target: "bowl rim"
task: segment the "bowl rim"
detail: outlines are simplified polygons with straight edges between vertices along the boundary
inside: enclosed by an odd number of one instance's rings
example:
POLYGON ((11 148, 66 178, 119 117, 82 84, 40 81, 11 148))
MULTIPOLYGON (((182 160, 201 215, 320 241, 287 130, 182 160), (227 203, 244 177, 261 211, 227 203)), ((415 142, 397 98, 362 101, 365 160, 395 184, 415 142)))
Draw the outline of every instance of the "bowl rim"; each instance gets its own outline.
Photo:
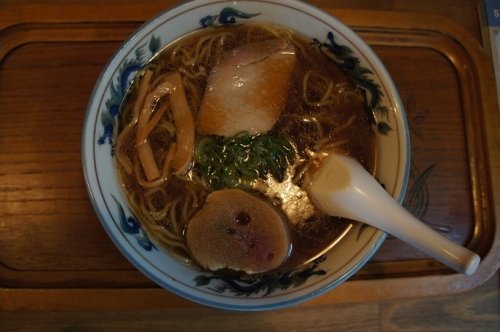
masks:
MULTIPOLYGON (((386 97, 394 99, 390 102, 399 107, 394 113, 398 125, 402 126, 401 131, 404 137, 398 137, 400 144, 401 156, 407 161, 398 168, 399 181, 396 185, 396 199, 401 203, 407 188, 410 169, 410 144, 409 129, 402 102, 392 79, 384 65, 370 47, 349 27, 337 18, 310 4, 295 0, 254 0, 250 1, 208 0, 193 0, 183 2, 160 12, 143 24, 127 37, 109 59, 97 79, 89 99, 83 123, 82 142, 82 164, 86 187, 93 207, 102 225, 114 244, 127 259, 140 271, 157 284, 171 292, 194 302, 213 307, 237 311, 258 311, 275 309, 287 307, 310 300, 333 289, 348 279, 370 260, 380 247, 388 235, 380 230, 375 230, 374 235, 377 239, 370 248, 363 247, 363 251, 367 251, 360 260, 341 276, 325 285, 303 295, 292 298, 285 298, 277 303, 240 305, 226 304, 188 293, 159 278, 144 266, 144 262, 140 260, 114 236, 115 232, 106 221, 107 217, 103 214, 95 197, 91 175, 87 166, 88 159, 94 159, 92 154, 87 154, 87 149, 94 146, 96 142, 87 139, 88 132, 89 124, 92 120, 97 121, 100 111, 96 112, 96 119, 90 118, 94 100, 100 97, 99 93, 104 78, 109 75, 116 63, 120 63, 127 50, 144 32, 147 27, 160 23, 166 17, 175 12, 183 12, 192 10, 194 6, 221 3, 251 2, 264 3, 269 3, 301 8, 302 12, 331 26, 339 27, 343 30, 348 32, 349 41, 358 47, 363 55, 370 59, 371 63, 377 67, 377 71, 384 75, 378 79, 383 79, 386 85, 386 90, 392 93, 386 97)), ((91 161, 95 166, 95 160, 91 161)))

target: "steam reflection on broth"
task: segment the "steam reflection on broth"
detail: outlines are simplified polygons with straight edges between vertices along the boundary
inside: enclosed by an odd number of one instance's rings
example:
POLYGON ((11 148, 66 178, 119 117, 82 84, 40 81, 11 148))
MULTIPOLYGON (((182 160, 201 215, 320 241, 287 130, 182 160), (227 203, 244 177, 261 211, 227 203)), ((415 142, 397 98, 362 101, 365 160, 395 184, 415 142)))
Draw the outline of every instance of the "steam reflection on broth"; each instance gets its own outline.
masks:
MULTIPOLYGON (((327 216, 312 205, 301 187, 320 159, 331 151, 340 151, 359 160, 369 171, 373 171, 375 156, 374 133, 368 116, 364 91, 353 84, 341 68, 326 54, 307 39, 290 30, 267 24, 254 23, 228 27, 204 28, 173 42, 150 61, 134 80, 121 107, 119 133, 115 150, 121 182, 130 206, 149 235, 181 260, 211 269, 216 269, 192 256, 194 245, 188 245, 186 238, 190 221, 211 218, 203 216, 205 203, 210 194, 228 189, 241 191, 260 199, 273 208, 285 222, 288 249, 281 260, 265 252, 267 259, 277 261, 270 265, 260 265, 261 270, 223 263, 219 267, 254 273, 293 268, 319 255, 349 227, 351 221, 327 216), (246 105, 228 106, 227 112, 217 107, 210 109, 210 93, 219 93, 223 102, 239 97, 229 96, 223 82, 216 79, 231 61, 247 61, 251 64, 263 64, 276 56, 276 62, 270 67, 277 68, 276 63, 290 63, 288 67, 269 77, 277 82, 253 84, 258 94, 252 94, 251 101, 261 106, 246 111, 246 105), (231 130, 235 125, 222 126, 230 121, 240 123, 240 119, 248 121, 234 134, 231 130), (220 116, 220 127, 207 123, 220 116), (272 112, 279 115, 267 119, 265 115, 272 112), (264 92, 275 88, 285 92, 264 92), (263 108, 266 114, 256 116, 263 108), (254 54, 264 50, 264 56, 254 54)), ((249 234, 224 226, 219 237, 238 237, 234 243, 246 242, 238 250, 251 253, 257 240, 248 238, 249 234)), ((243 76, 229 72, 227 77, 234 77, 251 86, 243 76)), ((239 213, 237 218, 252 220, 252 216, 239 213)), ((246 64, 237 63, 232 69, 245 69, 246 64)), ((210 232, 199 231, 207 237, 210 232)), ((195 250, 213 250, 209 247, 195 250)), ((208 243, 210 239, 198 238, 208 243)), ((262 72, 258 78, 266 77, 262 72)))

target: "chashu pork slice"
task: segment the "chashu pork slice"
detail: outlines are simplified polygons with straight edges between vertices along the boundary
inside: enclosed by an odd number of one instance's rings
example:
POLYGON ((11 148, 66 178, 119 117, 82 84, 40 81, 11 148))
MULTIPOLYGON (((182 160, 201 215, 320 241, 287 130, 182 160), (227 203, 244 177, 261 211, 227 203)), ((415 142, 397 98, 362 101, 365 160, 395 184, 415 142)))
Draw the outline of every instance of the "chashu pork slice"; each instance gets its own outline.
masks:
POLYGON ((282 39, 272 39, 239 47, 228 53, 218 65, 213 68, 210 74, 198 117, 198 132, 203 135, 210 134, 229 137, 245 131, 253 135, 267 132, 271 129, 286 105, 290 82, 296 61, 296 55, 294 46, 282 39))
POLYGON ((243 271, 249 274, 271 271, 281 265, 288 255, 290 250, 290 242, 286 220, 271 204, 244 191, 237 189, 227 189, 214 192, 208 195, 204 205, 193 217, 188 223, 186 235, 188 247, 194 259, 204 268, 211 270, 229 269, 236 271, 243 271))

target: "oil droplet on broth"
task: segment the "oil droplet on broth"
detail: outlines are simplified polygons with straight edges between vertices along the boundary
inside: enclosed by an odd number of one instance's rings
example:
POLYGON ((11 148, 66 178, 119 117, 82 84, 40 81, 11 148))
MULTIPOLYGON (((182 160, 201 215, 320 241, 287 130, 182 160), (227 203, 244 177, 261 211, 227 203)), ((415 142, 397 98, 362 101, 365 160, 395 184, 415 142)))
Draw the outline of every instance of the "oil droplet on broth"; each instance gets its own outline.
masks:
POLYGON ((280 207, 287 216, 292 226, 297 226, 300 222, 308 219, 314 215, 316 209, 310 200, 306 192, 301 188, 293 183, 291 174, 293 174, 292 169, 294 167, 289 167, 283 181, 279 182, 272 177, 268 177, 266 181, 257 183, 254 188, 261 191, 273 201, 279 200, 280 204, 280 207))

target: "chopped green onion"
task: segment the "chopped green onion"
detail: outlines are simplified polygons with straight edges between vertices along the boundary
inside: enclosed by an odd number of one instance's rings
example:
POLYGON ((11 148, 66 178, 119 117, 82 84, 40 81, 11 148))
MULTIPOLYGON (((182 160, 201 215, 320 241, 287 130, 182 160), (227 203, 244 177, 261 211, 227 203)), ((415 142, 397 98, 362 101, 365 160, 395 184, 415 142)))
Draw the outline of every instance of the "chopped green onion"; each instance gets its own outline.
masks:
POLYGON ((286 170, 295 160, 296 150, 288 139, 275 133, 252 135, 245 133, 240 133, 232 137, 209 136, 202 139, 198 144, 195 150, 194 160, 195 162, 194 169, 210 189, 215 190, 226 188, 249 188, 254 181, 259 178, 264 179, 270 176, 281 182, 284 178, 286 170))

